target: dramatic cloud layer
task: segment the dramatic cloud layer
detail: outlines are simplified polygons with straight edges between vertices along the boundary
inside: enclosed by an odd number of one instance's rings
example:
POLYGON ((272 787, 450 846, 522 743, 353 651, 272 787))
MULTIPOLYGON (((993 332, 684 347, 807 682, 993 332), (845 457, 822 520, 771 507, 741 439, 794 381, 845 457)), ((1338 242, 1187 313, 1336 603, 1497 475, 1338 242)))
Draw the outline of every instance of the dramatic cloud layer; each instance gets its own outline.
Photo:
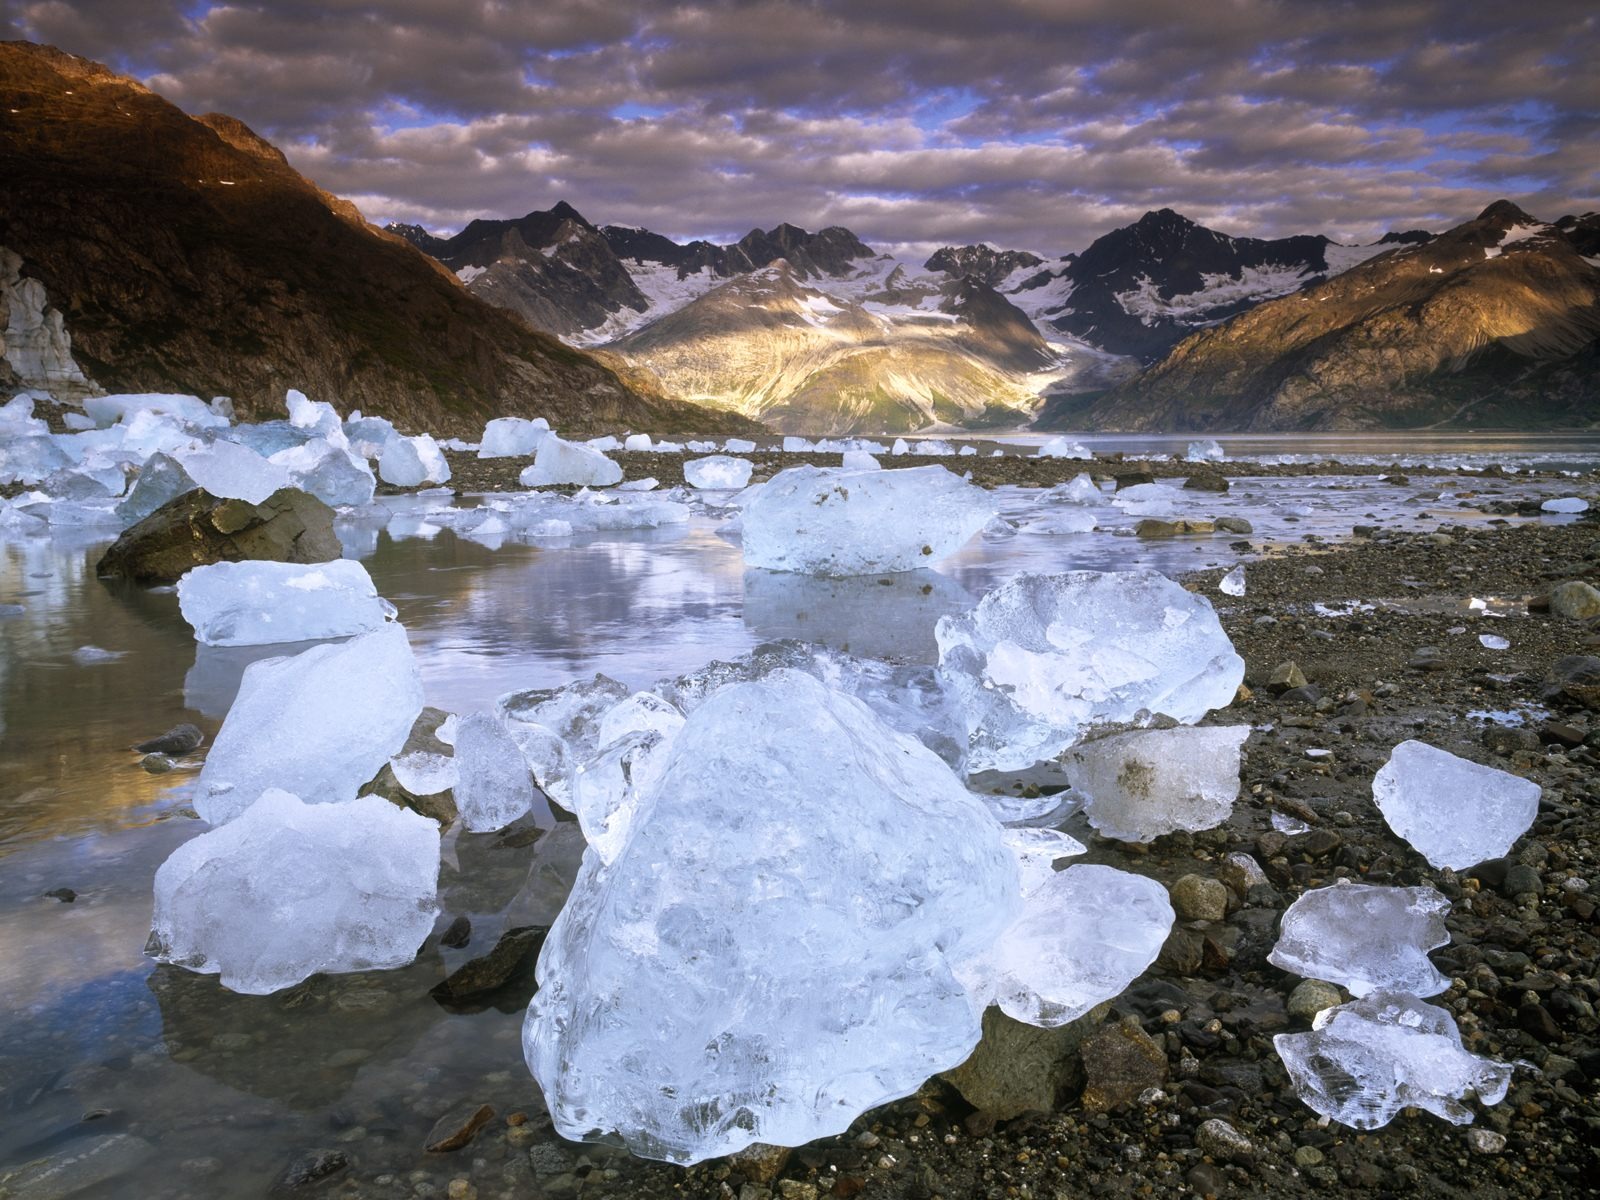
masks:
POLYGON ((878 246, 984 241, 1058 254, 1162 205, 1231 233, 1273 236, 1310 231, 1367 241, 1388 229, 1452 224, 1505 194, 1547 218, 1595 207, 1600 189, 1600 17, 1591 0, 1553 0, 1514 7, 1474 0, 1215 0, 691 0, 683 5, 574 0, 286 0, 218 4, 153 0, 8 0, 8 35, 47 41, 130 72, 191 112, 227 111, 279 143, 297 167, 373 216, 452 231, 476 215, 513 216, 566 199, 596 222, 640 225, 677 236, 737 237, 752 226, 845 224, 878 246))

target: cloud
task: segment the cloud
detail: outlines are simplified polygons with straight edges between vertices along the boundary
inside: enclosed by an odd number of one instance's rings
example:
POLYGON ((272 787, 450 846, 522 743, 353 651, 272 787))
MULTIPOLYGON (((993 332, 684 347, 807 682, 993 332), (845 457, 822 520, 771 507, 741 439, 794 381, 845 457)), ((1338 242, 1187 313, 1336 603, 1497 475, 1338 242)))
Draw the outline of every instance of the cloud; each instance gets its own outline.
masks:
POLYGON ((1161 205, 1237 234, 1321 233, 1366 240, 1392 228, 1452 224, 1506 192, 1544 215, 1596 207, 1600 79, 1590 67, 1600 46, 1600 18, 1584 0, 1555 0, 1510 12, 1485 0, 1221 0, 1208 6, 1182 0, 691 0, 655 3, 579 0, 538 5, 492 0, 186 0, 11 0, 11 31, 128 69, 187 110, 231 112, 280 144, 297 167, 373 215, 453 230, 477 215, 516 215, 566 198, 594 221, 646 226, 676 236, 736 237, 753 226, 847 224, 870 243, 930 245, 981 239, 1058 254, 1161 205))

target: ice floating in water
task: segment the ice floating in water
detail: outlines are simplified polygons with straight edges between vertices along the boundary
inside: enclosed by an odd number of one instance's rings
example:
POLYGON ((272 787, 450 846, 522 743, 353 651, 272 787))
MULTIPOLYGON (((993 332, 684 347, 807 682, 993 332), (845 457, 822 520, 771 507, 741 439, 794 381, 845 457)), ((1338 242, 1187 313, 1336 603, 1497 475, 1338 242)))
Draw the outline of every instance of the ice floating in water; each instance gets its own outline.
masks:
POLYGON ((216 442, 176 452, 173 457, 196 486, 219 498, 234 498, 258 505, 275 492, 292 484, 290 472, 281 464, 272 462, 247 446, 228 441, 216 442))
MULTIPOLYGON (((480 712, 461 718, 456 729, 454 756, 457 778, 453 793, 464 829, 474 833, 498 830, 531 811, 535 803, 534 789, 528 766, 517 743, 495 713, 480 712)), ((543 827, 554 824, 545 806, 540 802, 543 827)))
POLYGON ((735 490, 744 488, 748 483, 754 467, 749 460, 722 455, 715 455, 687 461, 683 464, 684 479, 690 486, 699 489, 735 490))
POLYGON ((521 457, 535 454, 545 439, 551 436, 549 425, 544 418, 528 419, 508 417, 493 419, 486 424, 480 443, 477 456, 481 459, 500 457, 521 457))
POLYGON ((582 680, 554 689, 536 689, 509 693, 498 698, 495 709, 521 750, 537 784, 550 799, 571 811, 573 803, 572 791, 575 769, 597 751, 601 716, 630 695, 627 685, 598 673, 591 680, 582 680))
POLYGON ((1498 651, 1508 649, 1511 643, 1507 638, 1492 634, 1481 634, 1479 638, 1480 644, 1487 649, 1498 651))
POLYGON ((1096 528, 1097 522, 1093 514, 1079 508, 1063 507, 1052 511, 1048 510, 1022 524, 1021 532, 1045 535, 1062 535, 1092 532, 1096 528))
POLYGON ((1180 830, 1195 832, 1216 827, 1229 817, 1239 791, 1242 748, 1251 727, 1180 727, 1161 730, 1145 730, 1099 738, 1073 747, 1063 760, 1063 770, 1074 791, 1082 795, 1086 819, 1103 835, 1125 841, 1148 842, 1156 837, 1180 830))
POLYGON ((1428 952, 1451 941, 1445 922, 1451 903, 1432 887, 1400 887, 1342 884, 1307 891, 1284 912, 1278 941, 1268 960, 1285 971, 1343 986, 1356 998, 1380 990, 1424 997, 1444 992, 1451 983, 1427 958, 1428 952))
POLYGON ((743 555, 746 565, 815 575, 844 576, 911 570, 929 566, 959 549, 996 514, 991 496, 940 466, 891 470, 845 471, 802 466, 785 470, 766 483, 744 508, 742 528, 743 555))
POLYGON ((1185 456, 1186 461, 1197 462, 1213 462, 1222 461, 1226 455, 1219 443, 1213 440, 1203 440, 1189 443, 1185 456))
POLYGON ((1247 590, 1245 573, 1243 565, 1234 567, 1219 580, 1218 589, 1224 594, 1236 597, 1245 595, 1247 590))
POLYGON ((192 568, 179 581, 177 587, 181 614, 195 630, 196 640, 209 645, 236 646, 347 637, 375 630, 394 614, 393 606, 378 596, 369 574, 361 564, 347 559, 311 565, 258 561, 224 562, 192 568))
POLYGON ((30 486, 36 485, 56 471, 71 464, 72 460, 56 443, 52 437, 42 435, 18 437, 0 442, 0 483, 20 483, 30 486))
POLYGON ((1046 491, 1040 497, 1041 501, 1054 504, 1095 504, 1105 500, 1105 495, 1089 474, 1081 472, 1068 482, 1057 485, 1046 491))
POLYGON ((1084 571, 1054 575, 1022 574, 985 596, 969 615, 942 618, 936 627, 941 667, 966 712, 970 739, 969 769, 1021 769, 1062 752, 1096 725, 1130 722, 1146 711, 1189 723, 1231 702, 1244 675, 1244 662, 1234 651, 1209 602, 1154 571, 1111 573, 1084 571))
POLYGON ((1080 443, 1066 437, 1055 437, 1044 442, 1036 452, 1036 457, 1050 457, 1076 459, 1092 459, 1092 453, 1080 443))
POLYGON ((1474 1055, 1464 1049, 1457 1026, 1448 1012, 1407 995, 1381 992, 1317 1013, 1311 1032, 1275 1035, 1274 1044, 1300 1099, 1316 1113, 1357 1130, 1382 1128, 1407 1106, 1421 1107, 1455 1124, 1471 1124, 1474 1115, 1464 1102, 1474 1098, 1489 1106, 1501 1102, 1509 1087, 1514 1065, 1474 1055))
POLYGON ((238 993, 264 995, 291 986, 317 972, 342 973, 403 966, 413 960, 438 915, 439 832, 437 823, 373 795, 331 804, 307 804, 291 793, 269 788, 239 819, 185 842, 156 870, 150 954, 161 961, 206 974, 220 974, 222 984, 238 993))
POLYGON ((734 1152, 754 1142, 793 1146, 845 1130, 860 1112, 915 1090, 929 1076, 963 1061, 979 1038, 979 1010, 952 970, 993 943, 1019 910, 1017 869, 992 818, 941 762, 916 742, 885 727, 864 705, 796 672, 781 671, 760 682, 731 687, 709 699, 683 726, 614 863, 587 855, 572 895, 546 939, 523 1033, 524 1052, 561 1135, 574 1139, 614 1130, 637 1154, 686 1164, 734 1152))
POLYGON ((1181 489, 1162 483, 1136 484, 1118 491, 1112 497, 1111 503, 1128 514, 1135 516, 1168 516, 1186 511, 1195 505, 1191 493, 1187 494, 1181 489))
POLYGON ((114 661, 126 655, 126 651, 113 651, 92 645, 86 645, 75 650, 71 656, 75 662, 81 665, 96 665, 114 661))
POLYGON ((1396 745, 1387 764, 1377 772, 1373 782, 1373 798, 1389 826, 1435 866, 1463 870, 1485 860, 1503 856, 1534 821, 1542 789, 1537 784, 1507 772, 1483 766, 1413 739, 1396 745))
POLYGON ((238 694, 214 742, 197 783, 194 805, 201 817, 216 826, 233 820, 270 787, 281 787, 317 804, 352 798, 403 746, 424 703, 420 674, 403 627, 394 623, 345 643, 316 646, 292 657, 264 659, 247 666, 238 694))
POLYGON ((269 461, 287 469, 294 486, 311 494, 332 507, 358 507, 371 503, 376 487, 376 479, 367 463, 326 439, 317 438, 300 445, 271 454, 269 461))
POLYGON ((1589 505, 1587 501, 1579 497, 1568 497, 1554 498, 1544 501, 1540 506, 1542 511, 1551 513, 1568 514, 1582 513, 1588 511, 1589 505))
POLYGON ((1016 1020, 1048 1028, 1066 1024, 1120 993, 1155 960, 1176 919, 1165 888, 1155 880, 1104 866, 1084 864, 1057 873, 1025 896, 1023 913, 984 955, 966 965, 960 972, 976 996, 994 1003, 1016 1020))
POLYGON ((379 473, 384 482, 400 487, 412 487, 427 483, 439 484, 448 481, 451 476, 450 468, 439 446, 431 436, 423 435, 415 437, 398 437, 389 441, 382 450, 379 466, 379 473))
POLYGON ((400 751, 390 759, 390 767, 401 787, 416 796, 434 795, 453 788, 458 778, 452 747, 454 732, 459 723, 454 714, 445 714, 436 709, 425 709, 415 724, 407 741, 400 751))
POLYGON ((622 468, 594 446, 566 442, 552 434, 544 438, 538 446, 534 463, 519 474, 519 482, 524 488, 551 485, 578 485, 588 487, 605 487, 621 482, 623 475, 622 468))

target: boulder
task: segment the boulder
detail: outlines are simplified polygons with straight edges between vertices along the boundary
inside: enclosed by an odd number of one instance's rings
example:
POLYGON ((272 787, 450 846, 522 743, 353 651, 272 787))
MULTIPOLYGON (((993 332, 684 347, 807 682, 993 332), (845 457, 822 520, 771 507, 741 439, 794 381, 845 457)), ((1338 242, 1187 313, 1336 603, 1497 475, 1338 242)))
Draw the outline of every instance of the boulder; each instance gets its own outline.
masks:
POLYGON ((1008 1120, 1027 1112, 1053 1112, 1084 1080, 1079 1050, 1085 1038, 1100 1028, 1110 1007, 1103 1003, 1083 1016, 1058 1028, 1046 1029, 1016 1021, 992 1005, 984 1014, 981 1039, 968 1060, 941 1075, 972 1105, 997 1120, 1008 1120))
POLYGON ((334 512, 329 506, 307 493, 291 488, 282 488, 257 505, 238 499, 219 499, 202 490, 190 491, 168 502, 122 533, 100 560, 96 572, 103 577, 121 577, 143 585, 171 584, 195 566, 250 560, 302 563, 325 562, 341 558, 342 547, 333 529, 334 512))
POLYGON ((1560 584, 1553 588, 1549 595, 1550 611, 1560 617, 1578 620, 1586 620, 1600 616, 1600 590, 1581 580, 1572 580, 1560 584))

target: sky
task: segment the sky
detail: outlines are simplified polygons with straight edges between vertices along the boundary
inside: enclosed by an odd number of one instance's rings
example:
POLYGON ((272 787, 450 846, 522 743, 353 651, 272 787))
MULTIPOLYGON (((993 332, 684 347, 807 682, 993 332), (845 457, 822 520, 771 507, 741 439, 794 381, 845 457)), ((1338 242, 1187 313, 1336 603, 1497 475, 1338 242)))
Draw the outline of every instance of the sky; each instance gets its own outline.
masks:
POLYGON ((979 241, 1057 256, 1161 206, 1233 235, 1324 233, 1346 242, 1371 241, 1389 229, 1449 227, 1505 195, 1545 220, 1600 207, 1600 6, 1589 0, 1378 0, 688 0, 680 4, 569 0, 0 0, 0 35, 51 43, 131 74, 189 112, 225 111, 278 144, 297 168, 377 221, 404 221, 451 233, 476 216, 513 217, 566 199, 594 223, 642 226, 677 238, 735 239, 754 227, 845 225, 878 249, 915 250, 979 241))

